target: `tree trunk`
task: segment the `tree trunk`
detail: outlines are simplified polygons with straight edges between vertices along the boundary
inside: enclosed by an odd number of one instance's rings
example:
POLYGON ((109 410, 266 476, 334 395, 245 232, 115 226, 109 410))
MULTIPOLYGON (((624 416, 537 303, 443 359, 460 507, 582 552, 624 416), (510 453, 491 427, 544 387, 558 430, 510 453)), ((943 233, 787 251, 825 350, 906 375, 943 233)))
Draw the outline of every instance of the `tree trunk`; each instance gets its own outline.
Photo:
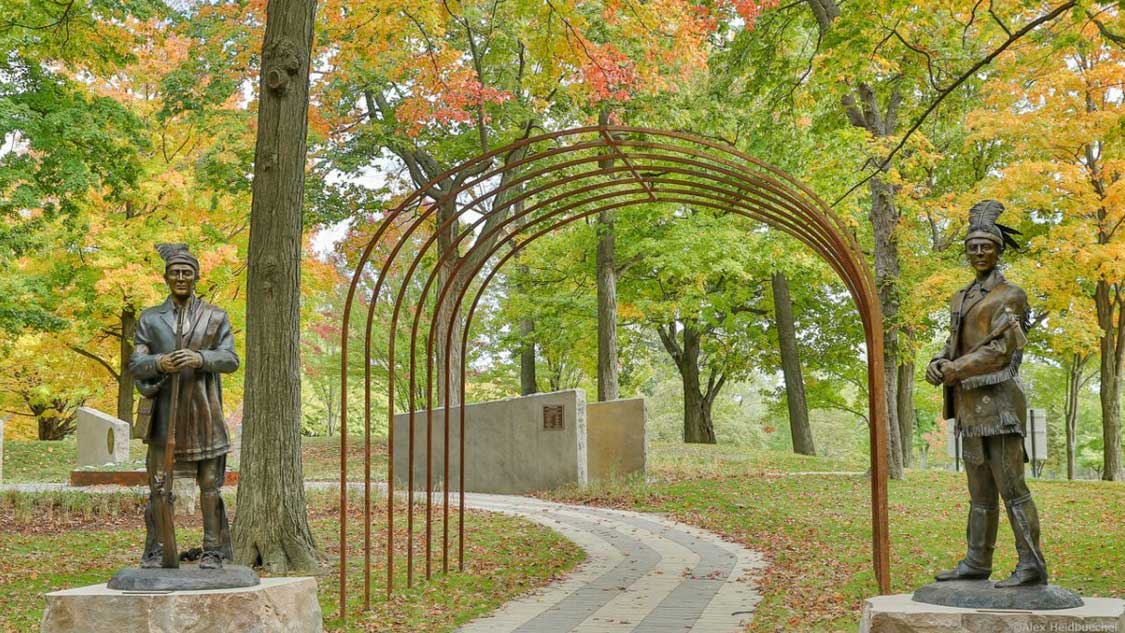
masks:
POLYGON ((692 385, 690 372, 682 375, 684 388, 684 443, 692 443, 716 444, 716 441, 713 428, 712 409, 710 405, 698 391, 698 372, 695 372, 694 390, 692 385))
POLYGON ((598 391, 598 401, 616 400, 619 396, 619 388, 617 342, 617 321, 615 251, 615 237, 612 212, 602 211, 598 216, 598 241, 596 261, 597 295, 598 365, 597 369, 598 391))
POLYGON ((679 367, 683 385, 684 407, 684 426, 683 435, 685 443, 697 443, 716 444, 716 439, 713 426, 711 405, 713 401, 701 390, 700 373, 698 362, 700 353, 701 333, 690 323, 685 323, 683 330, 683 352, 679 367))
POLYGON ((1088 358, 1076 353, 1072 357, 1069 366, 1067 390, 1065 400, 1065 421, 1067 480, 1075 480, 1076 427, 1079 408, 1079 399, 1082 382, 1082 372, 1088 358))
POLYGON ((136 323, 136 314, 132 307, 127 307, 122 310, 121 316, 120 363, 118 378, 117 418, 133 425, 133 412, 135 380, 129 369, 129 359, 133 351, 133 346, 136 323))
POLYGON ((535 344, 533 338, 535 323, 532 318, 521 318, 520 323, 521 344, 520 351, 520 361, 521 395, 529 395, 537 393, 536 360, 535 344))
POLYGON ((884 354, 887 407, 887 422, 885 430, 888 441, 888 476, 893 479, 903 479, 902 436, 898 421, 898 350, 899 330, 897 324, 899 308, 898 282, 900 274, 899 258, 895 231, 899 217, 893 202, 894 191, 893 186, 886 183, 880 175, 870 180, 871 203, 870 220, 874 229, 876 281, 884 318, 884 354))
POLYGON ((897 384, 898 393, 897 398, 898 411, 897 415, 900 434, 900 443, 902 455, 902 463, 904 468, 911 467, 913 462, 913 445, 915 418, 913 407, 914 381, 914 371, 915 367, 913 363, 904 363, 898 367, 897 384))
POLYGON ((834 0, 806 0, 817 21, 819 31, 822 35, 827 31, 834 19, 838 18, 840 14, 839 9, 834 0))
POLYGON ((74 426, 61 416, 56 414, 37 416, 37 436, 39 441, 57 441, 62 439, 74 432, 74 426))
POLYGON ((300 267, 310 61, 316 8, 315 0, 278 0, 268 3, 265 33, 263 41, 247 273, 246 360, 243 436, 236 519, 232 530, 236 563, 261 566, 272 574, 307 573, 320 569, 320 560, 308 523, 301 456, 300 415, 301 396, 300 365, 300 267))
POLYGON ((547 359, 548 377, 548 387, 551 392, 556 392, 562 390, 562 376, 564 368, 562 362, 556 363, 552 362, 551 358, 548 355, 547 359))
POLYGON ((1110 285, 1102 278, 1097 282, 1095 300, 1099 322, 1103 331, 1100 341, 1100 373, 1101 383, 1100 396, 1102 417, 1104 452, 1102 479, 1113 481, 1122 479, 1121 460, 1121 415, 1120 410, 1122 358, 1121 343, 1122 328, 1120 322, 1125 312, 1121 309, 1119 291, 1115 291, 1112 298, 1110 285))
MULTIPOLYGON (((900 266, 896 230, 900 216, 894 200, 896 186, 884 180, 891 165, 882 164, 879 172, 869 180, 871 207, 869 216, 874 236, 875 277, 884 319, 884 377, 887 402, 887 422, 884 429, 887 439, 888 477, 900 480, 903 476, 903 457, 902 436, 898 421, 899 403, 898 374, 899 358, 899 290, 900 266)), ((876 138, 893 136, 897 127, 897 113, 902 101, 902 93, 896 88, 892 89, 885 108, 881 108, 873 87, 865 82, 858 85, 855 92, 844 94, 842 101, 846 116, 852 125, 863 129, 876 138)), ((905 410, 912 410, 914 404, 910 400, 902 405, 905 410)), ((825 0, 819 4, 826 6, 832 4, 831 0, 825 0)))
MULTIPOLYGON (((434 406, 445 406, 446 401, 450 407, 460 406, 461 397, 460 387, 462 366, 462 351, 461 344, 463 324, 459 315, 455 319, 453 301, 470 279, 464 274, 465 266, 454 276, 453 269, 456 264, 456 258, 450 258, 439 270, 437 281, 439 288, 452 278, 445 300, 436 313, 436 322, 431 326, 436 328, 434 378, 436 386, 437 401, 434 406), (448 400, 445 390, 445 373, 448 362, 449 389, 448 400), (445 345, 446 335, 450 336, 451 343, 447 359, 445 345)), ((424 390, 425 370, 423 363, 425 359, 421 359, 417 369, 421 386, 424 390)), ((401 379, 409 379, 404 371, 401 379)))
POLYGON ((793 449, 796 454, 816 455, 809 419, 805 389, 796 338, 791 297, 787 280, 783 273, 778 272, 773 274, 771 279, 780 352, 785 383, 793 449))
MULTIPOLYGON (((536 356, 534 336, 535 322, 533 318, 526 316, 519 321, 520 335, 520 371, 521 395, 527 396, 538 392, 536 372, 536 356)), ((526 286, 530 270, 526 264, 518 264, 516 268, 519 279, 523 280, 517 290, 526 293, 526 286)))
MULTIPOLYGON (((437 234, 438 256, 445 258, 438 271, 435 294, 448 282, 449 288, 444 301, 436 312, 436 321, 432 326, 436 329, 434 377, 436 385, 437 401, 434 406, 445 406, 447 395, 445 391, 445 372, 448 365, 449 386, 448 403, 451 408, 460 405, 460 389, 462 362, 461 340, 463 327, 460 318, 455 318, 453 306, 454 300, 470 279, 465 273, 472 268, 471 262, 462 266, 456 274, 454 271, 462 257, 455 251, 454 241, 460 230, 460 221, 454 220, 447 229, 437 234), (445 343, 448 334, 451 342, 447 359, 445 343)), ((457 213, 456 200, 451 198, 439 207, 435 221, 440 226, 457 213)), ((424 365, 419 365, 420 379, 424 381, 424 365)), ((405 371, 402 378, 409 379, 405 371)))
MULTIPOLYGON (((76 410, 85 404, 85 400, 74 403, 69 403, 64 399, 55 399, 46 404, 38 403, 33 406, 29 403, 28 407, 37 421, 37 436, 39 440, 50 441, 61 440, 75 431, 76 427, 76 410)), ((26 402, 28 396, 24 396, 26 402)))

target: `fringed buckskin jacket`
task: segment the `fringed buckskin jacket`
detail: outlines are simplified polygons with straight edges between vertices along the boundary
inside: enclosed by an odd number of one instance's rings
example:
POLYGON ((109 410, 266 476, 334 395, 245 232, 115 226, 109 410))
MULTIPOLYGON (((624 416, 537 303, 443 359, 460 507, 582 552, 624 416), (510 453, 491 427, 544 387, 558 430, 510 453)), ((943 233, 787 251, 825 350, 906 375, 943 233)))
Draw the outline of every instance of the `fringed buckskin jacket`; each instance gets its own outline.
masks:
POLYGON ((950 335, 942 352, 932 360, 947 359, 957 381, 944 389, 944 418, 956 418, 957 429, 963 437, 979 437, 1014 433, 1024 436, 1026 426, 1026 398, 1018 373, 1022 358, 1023 333, 1026 329, 1029 312, 1026 292, 1009 282, 995 269, 983 282, 974 281, 956 293, 951 302, 950 335))

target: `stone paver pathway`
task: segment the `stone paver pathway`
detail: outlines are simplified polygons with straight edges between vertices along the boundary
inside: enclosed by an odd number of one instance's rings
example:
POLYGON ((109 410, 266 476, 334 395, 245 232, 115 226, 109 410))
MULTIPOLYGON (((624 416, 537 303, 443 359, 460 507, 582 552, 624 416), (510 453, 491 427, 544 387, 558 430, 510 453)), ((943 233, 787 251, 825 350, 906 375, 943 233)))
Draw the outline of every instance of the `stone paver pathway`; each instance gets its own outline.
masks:
POLYGON ((586 550, 589 559, 562 580, 510 602, 491 615, 474 621, 458 630, 462 633, 680 633, 689 631, 718 633, 739 631, 748 623, 759 598, 754 577, 766 566, 761 555, 738 544, 724 541, 715 534, 660 517, 633 512, 558 504, 530 498, 501 495, 466 494, 466 506, 517 515, 554 529, 586 550))
MULTIPOLYGON (((723 539, 713 533, 651 514, 555 503, 527 497, 466 493, 467 507, 519 516, 554 529, 587 551, 587 559, 565 578, 507 603, 492 614, 461 627, 458 633, 732 633, 744 629, 760 599, 755 580, 766 564, 759 553, 723 539)), ((64 484, 0 484, 0 490, 46 491, 74 489, 64 484)), ((75 489, 104 494, 125 489, 117 485, 75 489)), ((306 482, 309 488, 335 487, 331 482, 306 482)))

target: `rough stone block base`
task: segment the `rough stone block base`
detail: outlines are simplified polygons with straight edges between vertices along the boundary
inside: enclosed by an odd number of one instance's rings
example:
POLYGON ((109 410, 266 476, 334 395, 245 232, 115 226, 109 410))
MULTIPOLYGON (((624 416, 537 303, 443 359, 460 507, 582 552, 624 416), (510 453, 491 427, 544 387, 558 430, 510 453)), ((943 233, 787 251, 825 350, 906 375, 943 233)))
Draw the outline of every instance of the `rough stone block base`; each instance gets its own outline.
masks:
POLYGON ((1125 633, 1125 602, 1119 599, 1083 598, 1085 605, 1074 609, 1028 611, 969 609, 926 604, 913 601, 910 593, 870 598, 865 601, 859 633, 948 633, 968 631, 976 633, 1125 633))
POLYGON ((315 578, 263 578, 260 585, 236 589, 155 593, 138 593, 109 590, 104 583, 46 594, 47 605, 41 625, 42 633, 321 633, 323 628, 315 578))

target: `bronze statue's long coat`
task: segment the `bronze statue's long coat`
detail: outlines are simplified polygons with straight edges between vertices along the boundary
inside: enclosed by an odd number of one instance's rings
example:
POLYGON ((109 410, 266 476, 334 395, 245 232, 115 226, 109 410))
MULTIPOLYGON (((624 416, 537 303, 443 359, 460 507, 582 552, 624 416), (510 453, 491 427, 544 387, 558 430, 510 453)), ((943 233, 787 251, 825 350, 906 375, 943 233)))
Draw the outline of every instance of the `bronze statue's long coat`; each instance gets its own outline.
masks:
POLYGON ((951 302, 950 334, 944 349, 935 359, 943 358, 952 361, 952 368, 959 380, 945 391, 945 419, 954 418, 963 437, 979 437, 1012 433, 1024 435, 1026 426, 1026 401, 1022 384, 1018 378, 1018 370, 1022 357, 1019 342, 1028 314, 1027 295, 1022 289, 1006 281, 1001 272, 995 271, 981 283, 974 282, 957 292, 951 302), (1001 335, 982 345, 1010 319, 1017 319, 1001 335))
MULTIPOLYGON (((228 316, 224 311, 193 296, 186 315, 183 338, 184 347, 200 352, 204 364, 198 369, 181 370, 179 408, 176 424, 176 461, 200 461, 226 454, 231 448, 223 414, 220 374, 235 371, 239 366, 228 316)), ((177 316, 173 301, 170 297, 162 305, 144 310, 138 321, 135 337, 135 348, 130 360, 130 370, 138 380, 138 387, 145 396, 156 398, 151 425, 144 439, 145 443, 165 444, 169 417, 172 379, 158 369, 158 357, 176 350, 175 328, 177 316)))

